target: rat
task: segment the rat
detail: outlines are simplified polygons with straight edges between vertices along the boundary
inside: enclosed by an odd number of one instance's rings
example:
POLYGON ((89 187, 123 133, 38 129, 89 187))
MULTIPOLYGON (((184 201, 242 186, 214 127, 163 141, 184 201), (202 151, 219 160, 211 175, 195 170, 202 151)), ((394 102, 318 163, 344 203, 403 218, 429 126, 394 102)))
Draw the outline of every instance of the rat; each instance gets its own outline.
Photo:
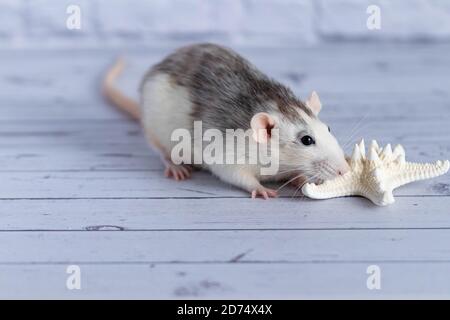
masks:
POLYGON ((322 107, 318 94, 314 90, 305 102, 297 98, 289 88, 265 75, 247 60, 231 49, 218 45, 206 43, 181 47, 158 63, 150 68, 143 78, 140 88, 140 104, 125 95, 114 84, 125 66, 121 58, 106 73, 103 84, 103 93, 109 101, 140 121, 144 129, 147 140, 160 154, 165 166, 165 175, 180 181, 191 176, 194 166, 184 163, 174 163, 171 158, 171 152, 175 142, 170 138, 175 129, 184 128, 192 132, 194 121, 201 121, 204 129, 217 129, 224 133, 228 129, 241 129, 256 132, 253 136, 257 144, 266 144, 271 142, 273 129, 277 129, 279 141, 277 159, 279 166, 277 173, 269 175, 260 175, 261 164, 203 164, 199 166, 206 169, 222 180, 249 192, 252 198, 261 197, 265 199, 277 196, 277 191, 264 186, 263 182, 278 181, 289 181, 299 186, 307 181, 323 181, 344 174, 350 170, 342 149, 326 124, 319 120, 318 115, 322 107))

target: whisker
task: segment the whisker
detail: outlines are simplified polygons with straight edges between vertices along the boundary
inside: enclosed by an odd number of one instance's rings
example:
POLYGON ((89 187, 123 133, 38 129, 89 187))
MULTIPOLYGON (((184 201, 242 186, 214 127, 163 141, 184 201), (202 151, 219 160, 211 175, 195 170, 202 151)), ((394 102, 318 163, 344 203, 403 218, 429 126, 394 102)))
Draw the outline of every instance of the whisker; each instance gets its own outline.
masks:
MULTIPOLYGON (((298 195, 297 194, 302 188, 305 184, 309 182, 310 181, 305 181, 303 184, 296 188, 296 189, 293 196, 290 198, 294 198, 298 195)), ((302 199, 304 197, 303 193, 302 195, 302 199)))
POLYGON ((359 128, 350 136, 345 144, 343 144, 342 148, 345 149, 352 145, 354 143, 354 139, 361 131, 364 127, 365 126, 362 126, 359 128))
POLYGON ((317 178, 320 174, 318 173, 316 174, 311 177, 307 179, 298 187, 297 188, 294 194, 291 198, 294 198, 299 190, 301 190, 301 189, 305 184, 309 182, 313 179, 317 178))
POLYGON ((301 169, 299 168, 293 168, 295 169, 290 169, 282 171, 278 171, 278 174, 282 174, 295 171, 301 171, 301 169))
POLYGON ((300 178, 302 176, 301 172, 300 174, 291 179, 286 182, 276 190, 279 191, 280 191, 280 190, 291 182, 298 178, 300 178))
POLYGON ((361 126, 363 122, 369 115, 371 111, 370 108, 365 114, 364 116, 360 118, 355 126, 351 129, 350 133, 345 140, 347 142, 343 144, 343 149, 347 147, 351 143, 353 138, 362 128, 361 126))

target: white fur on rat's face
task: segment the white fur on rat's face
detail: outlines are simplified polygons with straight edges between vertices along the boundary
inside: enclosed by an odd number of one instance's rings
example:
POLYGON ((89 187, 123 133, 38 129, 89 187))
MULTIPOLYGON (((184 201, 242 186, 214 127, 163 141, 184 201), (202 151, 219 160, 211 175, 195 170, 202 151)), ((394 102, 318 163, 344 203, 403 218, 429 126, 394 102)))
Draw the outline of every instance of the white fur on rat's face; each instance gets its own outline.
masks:
POLYGON ((312 118, 302 112, 302 117, 306 123, 293 123, 287 120, 282 121, 280 133, 280 171, 291 170, 297 168, 303 175, 312 180, 319 181, 333 178, 348 171, 349 167, 342 149, 334 136, 329 131, 329 127, 317 118, 312 118), (301 141, 305 138, 304 142, 309 142, 313 141, 313 143, 306 145, 301 141))

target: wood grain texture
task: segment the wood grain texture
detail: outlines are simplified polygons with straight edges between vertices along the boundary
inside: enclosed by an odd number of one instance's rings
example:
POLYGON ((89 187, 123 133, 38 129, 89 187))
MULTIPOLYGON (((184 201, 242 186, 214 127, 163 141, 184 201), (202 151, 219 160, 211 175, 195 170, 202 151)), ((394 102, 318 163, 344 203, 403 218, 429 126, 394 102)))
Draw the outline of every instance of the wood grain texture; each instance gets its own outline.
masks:
MULTIPOLYGON (((192 178, 187 181, 175 181, 165 178, 161 171, 107 171, 57 172, 53 173, 41 172, 26 172, 18 174, 17 172, 0 172, 0 180, 4 183, 0 184, 0 199, 29 199, 43 198, 52 199, 63 198, 67 199, 78 198, 209 198, 213 197, 226 198, 232 197, 249 198, 248 193, 218 180, 208 172, 196 172, 192 178)), ((450 179, 447 175, 430 180, 426 180, 406 185, 396 190, 394 194, 404 196, 447 196, 450 179)), ((295 194, 295 190, 289 186, 281 190, 280 195, 290 197, 295 194)))
POLYGON ((254 201, 248 198, 195 198, 185 199, 181 198, 155 199, 69 199, 1 200, 1 231, 46 231, 147 230, 241 230, 318 229, 322 230, 345 229, 403 229, 450 228, 449 211, 450 197, 397 197, 397 203, 386 207, 376 207, 365 198, 341 198, 321 201, 288 197, 271 201, 254 201))
POLYGON ((159 265, 143 263, 145 264, 80 264, 81 272, 81 290, 68 290, 65 286, 67 265, 0 265, 0 283, 4 289, 0 291, 0 298, 57 299, 124 299, 213 299, 355 299, 380 299, 449 298, 450 287, 448 282, 441 280, 448 277, 449 263, 384 263, 378 264, 382 271, 382 290, 368 290, 366 284, 368 263, 316 264, 245 264, 239 263, 231 264, 159 265))
MULTIPOLYGON (((179 183, 163 178, 160 159, 148 146, 138 125, 104 102, 99 93, 99 82, 104 71, 117 54, 106 50, 63 51, 11 51, 0 51, 3 63, 0 72, 0 298, 356 298, 449 298, 450 175, 408 185, 396 190, 396 203, 388 207, 376 207, 365 199, 354 197, 317 201, 293 196, 295 189, 284 188, 279 199, 251 201, 246 193, 223 183, 205 172, 196 172, 191 180, 179 183), (82 291, 70 291, 65 287, 68 264, 78 264, 82 271, 82 291), (367 290, 367 267, 372 264, 381 266, 382 290, 367 290)), ((237 48, 241 53, 270 75, 291 87, 302 98, 317 89, 324 105, 321 115, 348 151, 359 138, 376 139, 381 143, 403 143, 410 161, 428 162, 450 158, 450 77, 450 45, 336 44, 318 48, 237 48)), ((127 53, 129 65, 119 85, 131 96, 136 98, 138 81, 149 65, 161 59, 172 48, 138 48, 127 53)))
POLYGON ((450 262, 450 232, 446 229, 432 230, 265 230, 165 231, 143 231, 125 232, 113 231, 91 232, 19 232, 1 232, 0 243, 14 243, 14 250, 9 246, 1 245, 0 252, 2 259, 0 264, 37 264, 58 263, 62 264, 97 263, 165 263, 232 263, 236 262, 291 263, 364 262, 422 262, 427 261, 450 262))

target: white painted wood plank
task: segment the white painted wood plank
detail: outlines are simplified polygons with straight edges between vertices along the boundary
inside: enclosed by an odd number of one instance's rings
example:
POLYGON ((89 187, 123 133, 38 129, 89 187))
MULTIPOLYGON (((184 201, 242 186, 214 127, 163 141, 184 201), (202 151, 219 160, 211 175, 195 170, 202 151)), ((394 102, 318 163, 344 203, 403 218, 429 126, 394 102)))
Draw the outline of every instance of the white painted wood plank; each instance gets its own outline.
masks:
MULTIPOLYGON (((142 130, 138 124, 130 121, 62 121, 19 123, 10 122, 2 123, 0 129, 0 147, 16 146, 22 150, 28 145, 38 146, 51 145, 69 146, 73 145, 120 144, 138 143, 143 146, 145 142, 142 130)), ((365 116, 339 121, 328 120, 333 131, 344 144, 348 141, 348 137, 354 129, 353 142, 363 137, 369 140, 373 138, 383 141, 388 141, 394 144, 401 142, 415 142, 414 146, 420 143, 433 143, 440 142, 442 146, 450 147, 450 127, 446 124, 450 123, 450 113, 433 118, 418 118, 402 120, 389 118, 382 120, 360 119, 365 116)))
MULTIPOLYGON (((153 198, 157 197, 170 198, 181 198, 185 197, 194 198, 229 197, 248 197, 247 193, 237 188, 222 182, 207 172, 195 172, 190 180, 176 181, 164 177, 162 171, 134 171, 110 172, 106 171, 78 172, 24 172, 20 173, 14 172, 0 172, 0 199, 35 198, 153 198)), ((450 176, 449 174, 429 180, 420 181, 403 186, 395 191, 393 195, 408 196, 419 196, 423 195, 434 196, 448 195, 448 185, 450 185, 450 176)), ((295 190, 287 186, 280 195, 292 196, 295 190)), ((272 186, 276 188, 277 184, 272 186)))
MULTIPOLYGON (((390 45, 381 46, 378 44, 361 50, 361 45, 334 45, 328 51, 326 47, 316 48, 305 48, 301 50, 290 48, 267 49, 263 50, 253 48, 247 49, 235 48, 242 54, 261 68, 267 71, 272 69, 287 72, 299 71, 323 75, 349 75, 360 74, 363 70, 367 75, 378 74, 401 74, 414 75, 421 71, 424 76, 434 74, 436 70, 446 70, 448 60, 443 53, 450 52, 448 46, 435 46, 426 51, 421 52, 417 45, 401 48, 390 45), (356 47, 361 54, 357 56, 353 53, 356 47), (410 50, 414 50, 414 54, 410 54, 410 50), (376 47, 376 52, 372 51, 376 47)), ((80 50, 68 57, 69 51, 59 50, 37 52, 33 51, 23 52, 25 51, 0 51, 2 57, 12 62, 4 66, 2 73, 5 77, 4 82, 11 85, 27 84, 31 87, 43 87, 53 84, 52 80, 54 76, 75 78, 91 74, 92 70, 98 70, 111 61, 116 54, 110 50, 80 50), (18 70, 13 67, 20 62, 25 68, 18 70), (28 77, 18 77, 24 73, 28 77)), ((150 65, 159 61, 175 48, 166 48, 168 49, 131 50, 128 54, 132 69, 141 72, 150 65)), ((68 87, 64 82, 56 85, 68 87)))
MULTIPOLYGON (((401 106, 403 111, 410 104, 419 101, 429 104, 439 95, 444 103, 448 94, 448 60, 443 53, 449 51, 448 46, 435 46, 431 48, 420 48, 416 46, 407 46, 401 48, 390 45, 380 48, 378 44, 375 51, 373 47, 362 48, 350 45, 346 46, 331 46, 329 50, 321 48, 297 49, 243 49, 242 53, 275 78, 290 85, 303 98, 310 90, 315 89, 325 96, 327 104, 336 101, 327 99, 327 95, 340 95, 351 101, 363 102, 369 100, 388 100, 396 96, 403 101, 410 95, 415 97, 401 106), (360 54, 354 55, 355 47, 360 54), (360 80, 363 72, 365 81, 360 80)), ((63 50, 38 52, 32 51, 0 51, 4 61, 9 61, 0 71, 0 98, 4 105, 9 101, 11 105, 0 108, 0 119, 38 118, 80 118, 84 119, 99 118, 118 119, 119 113, 110 110, 100 97, 98 88, 101 75, 116 54, 108 50, 67 52, 63 50)), ((172 49, 140 50, 129 54, 130 66, 122 82, 125 90, 136 97, 138 80, 150 65, 158 61, 172 49)), ((431 111, 436 108, 434 102, 431 108, 428 104, 426 108, 431 111)))
POLYGON ((119 199, 103 200, 99 199, 61 200, 0 200, 0 231, 39 230, 198 230, 208 230, 277 229, 350 229, 441 228, 450 229, 450 197, 397 197, 395 204, 387 207, 377 207, 364 198, 345 198, 316 201, 305 198, 301 199, 282 198, 268 201, 245 199, 119 199))
MULTIPOLYGON (((381 92, 371 93, 352 92, 338 93, 332 93, 322 90, 320 96, 324 106, 321 116, 326 117, 333 121, 341 119, 351 120, 361 118, 367 114, 367 119, 383 119, 387 117, 395 117, 399 120, 418 119, 429 117, 436 117, 449 113, 448 93, 442 92, 424 94, 420 92, 395 94, 395 93, 386 94, 381 92)), ((4 101, 0 107, 0 121, 4 122, 19 121, 41 121, 54 120, 63 121, 68 119, 84 121, 101 120, 125 120, 126 116, 106 103, 101 97, 96 94, 91 97, 86 97, 86 101, 64 99, 44 101, 35 101, 31 104, 27 101, 4 101)), ((291 86, 296 91, 301 91, 298 96, 302 98, 308 94, 308 89, 301 85, 291 86)), ((320 88, 316 83, 314 88, 320 88)))
POLYGON ((423 262, 427 261, 442 262, 450 262, 450 232, 446 230, 415 230, 255 230, 203 231, 137 231, 69 232, 0 232, 0 264, 23 263, 116 263, 120 262, 135 263, 189 263, 272 262, 290 263, 311 262, 319 263, 332 262, 423 262))
MULTIPOLYGON (((138 138, 128 143, 115 144, 101 143, 95 144, 39 145, 9 145, 1 147, 0 158, 0 171, 44 171, 48 172, 61 171, 66 171, 133 170, 145 171, 162 169, 160 158, 147 144, 143 139, 138 138)), ((419 162, 430 162, 440 159, 450 159, 450 143, 443 142, 435 143, 430 142, 422 143, 415 143, 412 141, 404 143, 408 159, 419 162)), ((353 145, 348 144, 347 151, 350 155, 353 145)), ((384 143, 388 141, 384 137, 379 143, 384 143)), ((350 132, 341 135, 342 137, 349 136, 350 132)), ((347 139, 342 138, 342 142, 347 139)), ((351 140, 356 142, 356 138, 351 140)))
POLYGON ((0 265, 0 299, 22 298, 41 299, 108 299, 235 299, 323 299, 327 298, 362 299, 401 298, 405 299, 430 298, 449 299, 450 285, 448 281, 442 281, 448 277, 449 263, 432 264, 426 263, 386 263, 378 264, 381 271, 381 290, 368 290, 366 284, 368 263, 338 264, 226 264, 206 265, 202 264, 188 265, 184 264, 170 265, 130 264, 120 265, 81 265, 81 290, 67 290, 66 285, 67 276, 66 271, 67 265, 0 265))
POLYGON ((47 145, 35 146, 31 145, 23 146, 13 145, 2 148, 0 155, 0 171, 85 171, 108 170, 139 170, 143 171, 152 170, 162 170, 162 165, 159 156, 143 141, 137 141, 127 144, 71 145, 47 145))

